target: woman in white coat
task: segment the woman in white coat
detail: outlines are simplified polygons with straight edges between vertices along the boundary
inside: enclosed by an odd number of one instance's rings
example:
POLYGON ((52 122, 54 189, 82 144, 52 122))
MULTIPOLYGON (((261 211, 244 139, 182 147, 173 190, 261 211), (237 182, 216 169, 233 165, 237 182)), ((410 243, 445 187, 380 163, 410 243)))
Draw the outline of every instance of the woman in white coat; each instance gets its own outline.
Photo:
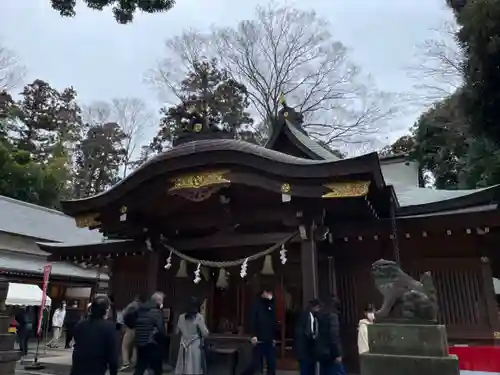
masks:
POLYGON ((364 353, 369 352, 368 328, 368 325, 373 324, 375 316, 373 307, 370 306, 364 309, 364 318, 359 321, 358 330, 358 351, 360 355, 364 353))
POLYGON ((52 319, 52 329, 53 335, 52 340, 48 343, 48 347, 57 348, 59 340, 61 336, 62 332, 62 327, 63 327, 66 315, 66 303, 67 302, 63 301, 60 308, 57 308, 54 313, 52 319))

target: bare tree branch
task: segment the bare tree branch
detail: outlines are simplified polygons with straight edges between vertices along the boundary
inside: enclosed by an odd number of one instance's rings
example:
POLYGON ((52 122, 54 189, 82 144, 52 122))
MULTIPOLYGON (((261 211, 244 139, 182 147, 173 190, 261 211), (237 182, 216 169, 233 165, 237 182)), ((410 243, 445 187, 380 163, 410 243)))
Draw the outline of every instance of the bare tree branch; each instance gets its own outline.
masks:
POLYGON ((416 46, 415 60, 407 67, 409 76, 415 80, 415 89, 421 93, 421 98, 425 104, 429 104, 447 97, 463 85, 463 67, 464 56, 463 52, 456 40, 456 34, 458 30, 458 25, 454 22, 445 22, 438 28, 434 30, 434 37, 425 40, 416 46))
MULTIPOLYGON (((359 70, 349 59, 347 47, 335 40, 329 31, 330 25, 313 11, 305 11, 271 3, 267 6, 257 6, 253 19, 239 22, 236 27, 214 27, 208 36, 191 29, 167 41, 166 46, 168 59, 161 61, 148 75, 148 81, 166 97, 175 98, 179 80, 194 61, 201 57, 216 58, 235 80, 244 84, 248 90, 253 112, 261 118, 257 123, 268 125, 277 116, 280 106, 280 97, 283 92, 288 102, 296 106, 310 122, 324 124, 322 134, 323 140, 335 139, 348 133, 350 138, 363 126, 368 126, 369 119, 380 121, 373 115, 367 116, 366 101, 368 89, 359 70), (351 116, 365 118, 363 124, 351 120, 351 116), (338 111, 343 114, 331 114, 338 111)), ((390 116, 393 111, 378 107, 378 114, 390 116)))
POLYGON ((85 122, 92 123, 114 122, 118 124, 125 135, 125 138, 123 146, 126 152, 124 160, 123 177, 127 176, 128 168, 132 163, 132 159, 144 136, 144 132, 153 119, 153 115, 141 99, 133 98, 115 98, 110 103, 104 102, 96 102, 83 109, 83 117, 85 122))
POLYGON ((0 45, 0 91, 6 91, 10 90, 20 84, 21 84, 24 77, 26 73, 26 68, 21 64, 19 59, 14 52, 10 50, 4 46, 0 45))

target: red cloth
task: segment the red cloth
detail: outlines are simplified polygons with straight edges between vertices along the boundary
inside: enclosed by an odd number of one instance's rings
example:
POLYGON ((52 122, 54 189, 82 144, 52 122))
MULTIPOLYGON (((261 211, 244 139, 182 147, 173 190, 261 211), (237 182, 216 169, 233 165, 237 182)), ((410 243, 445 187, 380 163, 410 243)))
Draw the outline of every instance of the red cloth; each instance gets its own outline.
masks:
POLYGON ((459 362, 460 370, 477 371, 500 373, 500 347, 488 346, 470 346, 466 347, 456 346, 449 347, 449 353, 457 355, 459 362))

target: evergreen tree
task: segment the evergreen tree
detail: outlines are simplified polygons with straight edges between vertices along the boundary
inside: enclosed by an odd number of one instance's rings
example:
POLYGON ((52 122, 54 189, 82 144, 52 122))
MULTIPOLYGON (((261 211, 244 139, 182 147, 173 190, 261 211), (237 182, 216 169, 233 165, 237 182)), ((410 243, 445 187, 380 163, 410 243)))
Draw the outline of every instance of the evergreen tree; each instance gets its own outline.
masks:
POLYGON ((18 109, 10 94, 0 92, 0 194, 24 201, 48 207, 57 207, 61 193, 65 187, 67 172, 65 161, 56 157, 45 163, 41 163, 36 160, 33 153, 18 147, 18 139, 13 139, 9 136, 20 122, 18 109))
POLYGON ((465 54, 464 69, 464 79, 465 83, 461 100, 461 105, 468 120, 473 134, 478 135, 484 134, 493 141, 500 145, 500 114, 498 110, 500 106, 500 66, 498 62, 500 58, 500 2, 496 0, 448 0, 448 4, 455 10, 460 28, 457 35, 460 44, 465 54))
POLYGON ((124 164, 127 154, 123 144, 126 137, 118 124, 114 123, 98 123, 90 125, 84 138, 78 146, 75 155, 75 169, 73 183, 73 197, 79 198, 97 194, 102 192, 109 188, 120 180, 119 173, 124 164))
POLYGON ((175 138, 185 131, 189 124, 198 123, 204 123, 214 128, 230 133, 236 139, 240 135, 246 139, 251 139, 251 126, 253 121, 246 109, 249 105, 247 89, 245 87, 231 78, 225 70, 218 68, 216 60, 195 62, 193 68, 182 82, 178 91, 181 103, 161 110, 162 117, 159 130, 151 145, 154 150, 161 151, 170 146, 175 138))
MULTIPOLYGON (((113 13, 117 22, 121 24, 126 24, 132 22, 134 14, 137 10, 148 13, 153 13, 167 11, 171 9, 176 1, 172 0, 93 0, 84 0, 84 2, 89 8, 101 11, 105 8, 111 6, 113 7, 113 13)), ((76 0, 50 0, 52 7, 65 17, 72 17, 76 15, 75 10, 76 4, 76 0)))

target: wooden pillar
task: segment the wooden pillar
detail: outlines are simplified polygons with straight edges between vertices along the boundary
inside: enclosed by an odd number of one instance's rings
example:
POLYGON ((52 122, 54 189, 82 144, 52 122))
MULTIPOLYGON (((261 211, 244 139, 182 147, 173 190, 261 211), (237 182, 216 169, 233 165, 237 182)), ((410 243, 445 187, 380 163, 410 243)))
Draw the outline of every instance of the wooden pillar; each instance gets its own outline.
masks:
POLYGON ((310 300, 318 297, 318 257, 316 244, 314 236, 314 231, 315 225, 314 222, 305 227, 306 238, 303 238, 301 244, 301 262, 302 284, 302 299, 303 305, 305 308, 310 300))
POLYGON ((493 283, 493 277, 491 269, 490 262, 488 257, 481 257, 481 271, 483 287, 489 325, 492 329, 493 335, 500 330, 498 319, 497 307, 493 283))
POLYGON ((152 251, 147 254, 147 291, 148 295, 152 295, 158 288, 158 281, 159 261, 159 257, 157 251, 152 251))
POLYGON ((336 268, 336 264, 335 259, 332 255, 328 256, 328 273, 329 291, 330 295, 333 295, 338 296, 337 292, 337 285, 336 268))

